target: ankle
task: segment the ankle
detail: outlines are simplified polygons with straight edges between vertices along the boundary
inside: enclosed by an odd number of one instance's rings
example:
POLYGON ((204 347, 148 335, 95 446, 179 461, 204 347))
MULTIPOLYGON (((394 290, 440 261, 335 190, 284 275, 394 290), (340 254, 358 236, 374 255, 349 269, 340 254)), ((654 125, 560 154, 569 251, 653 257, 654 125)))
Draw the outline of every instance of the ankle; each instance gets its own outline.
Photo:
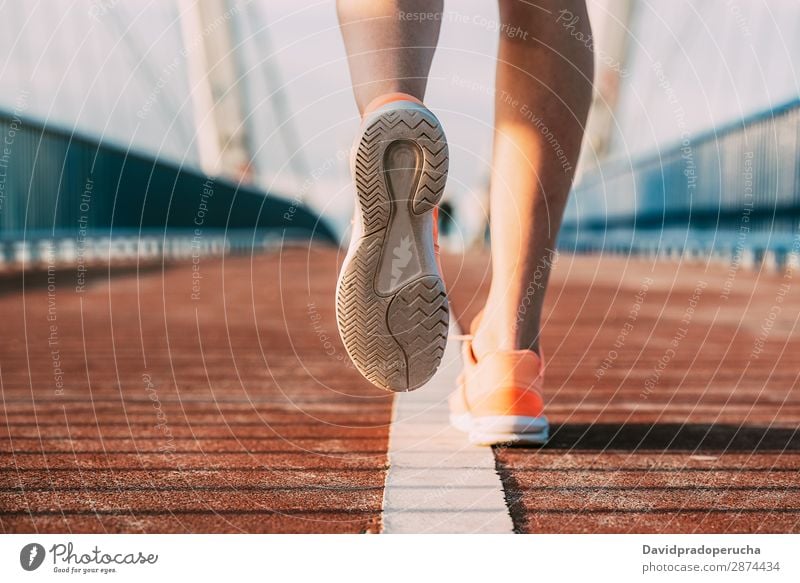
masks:
POLYGON ((409 93, 395 91, 381 94, 372 99, 364 108, 362 113, 362 117, 365 117, 374 111, 386 105, 395 101, 410 101, 422 105, 421 99, 409 93))
POLYGON ((492 352, 501 351, 532 350, 540 355, 538 328, 535 333, 531 330, 526 330, 524 334, 513 326, 495 326, 487 324, 483 324, 478 327, 472 340, 472 349, 478 359, 492 352))

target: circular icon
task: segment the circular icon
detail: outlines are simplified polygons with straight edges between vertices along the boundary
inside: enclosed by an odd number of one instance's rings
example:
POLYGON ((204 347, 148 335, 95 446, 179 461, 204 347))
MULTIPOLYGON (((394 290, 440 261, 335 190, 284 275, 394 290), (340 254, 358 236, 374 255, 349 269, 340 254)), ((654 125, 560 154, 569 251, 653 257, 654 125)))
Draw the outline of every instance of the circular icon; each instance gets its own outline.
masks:
POLYGON ((27 571, 32 571, 41 566, 45 558, 45 550, 43 546, 37 543, 30 543, 23 547, 20 553, 20 563, 23 569, 27 571))

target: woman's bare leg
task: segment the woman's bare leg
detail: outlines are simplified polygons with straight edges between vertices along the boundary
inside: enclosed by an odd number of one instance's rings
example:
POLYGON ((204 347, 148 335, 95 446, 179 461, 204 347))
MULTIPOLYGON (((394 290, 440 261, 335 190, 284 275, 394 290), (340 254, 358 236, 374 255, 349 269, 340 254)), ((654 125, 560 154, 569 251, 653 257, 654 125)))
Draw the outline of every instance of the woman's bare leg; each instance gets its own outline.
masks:
POLYGON ((554 248, 578 157, 592 92, 593 58, 591 50, 575 36, 580 32, 584 39, 591 33, 584 0, 499 0, 501 20, 508 31, 522 31, 512 36, 501 32, 496 81, 494 154, 490 194, 492 281, 484 316, 472 344, 477 357, 495 350, 531 349, 538 351, 541 313, 554 248), (568 28, 560 11, 570 11, 576 18, 568 28))
POLYGON ((447 340, 449 313, 444 284, 438 267, 435 223, 448 169, 448 150, 438 118, 422 103, 441 22, 442 0, 339 0, 338 9, 357 105, 365 121, 357 135, 352 162, 356 201, 351 241, 337 284, 337 323, 344 346, 359 372, 376 386, 391 391, 410 391, 428 382, 440 364, 447 340))
POLYGON ((340 25, 345 44, 356 101, 360 112, 375 98, 389 93, 398 92, 407 93, 423 101, 430 67, 439 35, 443 5, 443 0, 338 0, 337 5, 340 25))

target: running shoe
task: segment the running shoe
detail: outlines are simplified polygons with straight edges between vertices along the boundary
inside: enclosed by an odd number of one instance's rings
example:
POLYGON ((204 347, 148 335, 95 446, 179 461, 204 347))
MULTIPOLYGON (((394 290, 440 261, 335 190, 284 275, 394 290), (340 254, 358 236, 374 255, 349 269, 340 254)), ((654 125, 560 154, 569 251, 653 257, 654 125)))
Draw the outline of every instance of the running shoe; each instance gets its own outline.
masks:
POLYGON ((351 167, 357 195, 351 242, 338 279, 336 301, 338 329, 348 354, 362 375, 377 387, 391 391, 410 391, 426 383, 433 375, 441 362, 447 339, 449 316, 448 302, 438 259, 438 204, 443 194, 448 168, 448 148, 440 122, 420 101, 409 95, 393 94, 381 98, 368 107, 355 146, 351 167))
MULTIPOLYGON (((470 442, 477 445, 492 445, 505 443, 524 444, 544 444, 549 436, 549 423, 543 412, 542 392, 545 366, 540 355, 531 350, 496 351, 477 359, 469 335, 462 346, 464 369, 457 382, 457 389, 450 397, 450 421, 454 427, 467 433, 470 442)), ((472 326, 472 335, 477 326, 476 320, 472 326)))

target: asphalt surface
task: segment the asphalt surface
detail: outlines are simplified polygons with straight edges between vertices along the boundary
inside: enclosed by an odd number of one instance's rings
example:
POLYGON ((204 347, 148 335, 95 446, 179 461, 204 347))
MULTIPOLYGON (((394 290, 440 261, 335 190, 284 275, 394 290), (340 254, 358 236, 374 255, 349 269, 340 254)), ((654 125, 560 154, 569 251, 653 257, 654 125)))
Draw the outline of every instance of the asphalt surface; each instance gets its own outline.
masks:
MULTIPOLYGON (((336 331, 333 294, 340 253, 330 248, 293 248, 280 253, 202 261, 197 272, 190 262, 155 269, 108 272, 92 267, 86 288, 77 292, 75 271, 27 279, 25 292, 13 278, 0 282, 2 416, 0 430, 0 526, 4 532, 376 532, 380 529, 392 396, 372 388, 348 363, 336 331)), ((543 344, 548 364, 546 399, 554 437, 545 448, 494 448, 515 529, 525 532, 800 532, 800 343, 797 332, 800 293, 793 277, 730 271, 725 267, 607 258, 562 256, 557 263, 548 302, 543 344)), ((488 263, 484 254, 446 258, 445 270, 454 311, 463 328, 482 305, 488 286, 488 263)))

